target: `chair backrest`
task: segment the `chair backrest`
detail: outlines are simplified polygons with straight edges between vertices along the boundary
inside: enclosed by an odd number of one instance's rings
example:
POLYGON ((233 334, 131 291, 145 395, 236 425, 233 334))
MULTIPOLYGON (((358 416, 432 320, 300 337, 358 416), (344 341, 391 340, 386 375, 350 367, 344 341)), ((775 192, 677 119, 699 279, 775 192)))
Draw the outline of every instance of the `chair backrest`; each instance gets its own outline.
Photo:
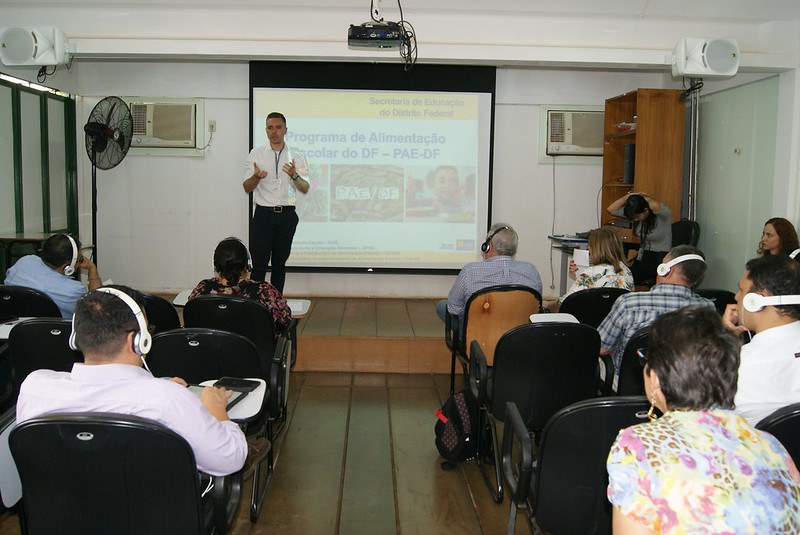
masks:
POLYGON ((685 245, 697 246, 699 238, 700 232, 699 224, 695 221, 684 218, 672 223, 672 246, 685 245))
POLYGON ((74 534, 143 533, 204 533, 199 478, 192 450, 183 438, 158 423, 131 416, 93 413, 56 414, 23 422, 10 433, 10 448, 21 478, 25 519, 31 535, 50 533, 74 534))
POLYGON ((31 288, 20 286, 4 285, 0 285, 0 318, 9 316, 22 317, 54 317, 58 318, 62 317, 61 313, 57 305, 48 295, 41 291, 31 288))
POLYGON ((645 397, 600 398, 577 403, 562 410, 552 417, 542 433, 533 481, 532 511, 538 525, 544 532, 563 534, 611 534, 611 506, 606 496, 607 480, 606 462, 612 444, 621 429, 647 421, 646 414, 648 404, 645 397))
POLYGON ((482 289, 474 294, 468 299, 465 310, 464 323, 463 347, 467 349, 473 340, 477 340, 486 357, 488 365, 492 365, 494 357, 496 345, 501 336, 511 328, 528 323, 530 316, 540 310, 542 301, 541 296, 534 288, 518 285, 500 285, 482 289))
POLYGON ((148 323, 153 329, 153 334, 163 332, 181 327, 179 317, 177 312, 172 304, 161 296, 147 293, 143 293, 144 305, 144 310, 147 317, 148 323))
POLYGON ((535 431, 543 429, 548 419, 558 410, 575 402, 594 397, 596 390, 600 336, 594 328, 578 323, 536 323, 515 327, 503 335, 498 342, 495 354, 494 375, 490 406, 491 413, 497 418, 502 420, 507 402, 515 402, 528 428, 535 431))
POLYGON ((800 403, 795 403, 779 409, 759 422, 756 426, 757 429, 768 432, 776 437, 786 449, 792 458, 796 466, 800 466, 800 403))
POLYGON ((645 392, 644 388, 643 367, 637 354, 638 350, 647 348, 651 326, 645 326, 638 330, 629 340, 625 347, 620 365, 620 372, 616 391, 618 395, 629 396, 644 395, 645 392))
POLYGON ((695 289, 694 292, 700 296, 710 300, 714 303, 716 309, 721 316, 724 314, 727 305, 736 303, 735 293, 728 290, 720 289, 695 289))
POLYGON ((63 318, 33 318, 21 322, 14 326, 9 335, 9 356, 11 364, 12 396, 16 401, 20 385, 31 372, 40 369, 46 369, 58 371, 70 371, 74 363, 83 361, 83 353, 69 348, 69 338, 72 331, 71 321, 63 318))
POLYGON ((241 335, 253 342, 257 349, 261 360, 262 372, 261 377, 268 378, 275 349, 275 340, 273 319, 270 311, 262 304, 254 300, 242 297, 222 295, 208 295, 198 297, 189 301, 184 308, 184 326, 209 328, 231 332, 241 335))
POLYGON ((614 303, 618 297, 629 292, 623 288, 609 287, 607 288, 593 288, 576 292, 567 296, 561 304, 559 310, 560 312, 572 314, 581 323, 597 328, 609 313, 614 303))
POLYGON ((226 376, 233 377, 261 377, 261 370, 259 356, 254 344, 243 336, 225 331, 200 328, 187 328, 162 332, 154 336, 152 347, 147 357, 148 366, 156 377, 180 377, 192 384, 198 384, 204 381, 226 376))

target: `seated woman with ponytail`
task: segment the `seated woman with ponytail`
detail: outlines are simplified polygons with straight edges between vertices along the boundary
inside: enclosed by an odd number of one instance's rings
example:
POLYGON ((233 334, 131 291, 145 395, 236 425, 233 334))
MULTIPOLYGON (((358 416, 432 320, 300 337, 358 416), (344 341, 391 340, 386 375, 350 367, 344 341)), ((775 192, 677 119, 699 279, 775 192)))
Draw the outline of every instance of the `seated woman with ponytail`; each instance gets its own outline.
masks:
POLYGON ((199 296, 213 294, 239 296, 256 300, 262 304, 271 311, 276 332, 282 332, 287 328, 291 319, 291 311, 286 301, 279 291, 267 282, 254 281, 249 278, 249 272, 251 268, 248 250, 238 238, 230 237, 221 241, 215 249, 213 261, 216 274, 214 278, 201 280, 188 297, 189 301, 199 296))

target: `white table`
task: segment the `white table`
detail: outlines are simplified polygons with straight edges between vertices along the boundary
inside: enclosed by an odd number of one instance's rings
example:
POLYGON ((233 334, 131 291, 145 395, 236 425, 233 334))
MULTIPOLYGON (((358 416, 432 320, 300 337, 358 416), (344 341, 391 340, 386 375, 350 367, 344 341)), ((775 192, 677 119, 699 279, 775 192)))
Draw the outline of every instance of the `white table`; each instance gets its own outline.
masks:
MULTIPOLYGON (((310 299, 287 299, 287 303, 290 309, 291 309, 292 317, 297 318, 301 317, 308 313, 311 303, 310 299)), ((192 290, 183 290, 174 298, 173 305, 181 307, 185 306, 188 301, 188 297, 192 290)))
POLYGON ((30 317, 20 317, 0 324, 0 340, 7 340, 9 337, 11 329, 17 324, 23 321, 29 319, 33 319, 30 317))
MULTIPOLYGON (((247 394, 244 398, 231 408, 228 415, 231 420, 238 422, 242 422, 247 421, 255 417, 262 409, 267 389, 266 382, 262 379, 249 377, 245 379, 259 382, 259 386, 255 389, 247 394)), ((212 386, 217 380, 208 380, 201 383, 201 386, 212 386)))

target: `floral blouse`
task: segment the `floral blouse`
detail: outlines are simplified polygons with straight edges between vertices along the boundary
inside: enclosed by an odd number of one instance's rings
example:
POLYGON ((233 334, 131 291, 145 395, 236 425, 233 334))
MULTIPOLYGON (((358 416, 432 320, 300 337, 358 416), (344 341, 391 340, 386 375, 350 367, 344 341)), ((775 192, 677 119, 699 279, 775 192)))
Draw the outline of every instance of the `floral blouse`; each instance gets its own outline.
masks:
POLYGON ((622 288, 629 290, 633 290, 634 286, 633 276, 628 266, 624 265, 621 273, 615 271, 614 267, 609 264, 600 264, 587 267, 585 270, 577 274, 575 281, 566 293, 558 299, 561 303, 570 294, 583 290, 593 288, 611 287, 622 288))
POLYGON ((709 411, 671 411, 656 421, 632 426, 621 431, 612 447, 607 464, 609 477, 608 498, 622 513, 656 533, 679 534, 711 533, 724 534, 779 534, 800 533, 800 476, 790 456, 774 436, 752 428, 744 418, 730 411, 713 410, 709 411))
POLYGON ((230 295, 244 297, 256 300, 265 306, 272 314, 276 332, 284 331, 288 326, 291 319, 291 311, 288 304, 279 291, 267 282, 260 282, 249 279, 240 280, 237 285, 229 286, 222 283, 219 278, 201 280, 188 297, 188 301, 202 295, 230 295))

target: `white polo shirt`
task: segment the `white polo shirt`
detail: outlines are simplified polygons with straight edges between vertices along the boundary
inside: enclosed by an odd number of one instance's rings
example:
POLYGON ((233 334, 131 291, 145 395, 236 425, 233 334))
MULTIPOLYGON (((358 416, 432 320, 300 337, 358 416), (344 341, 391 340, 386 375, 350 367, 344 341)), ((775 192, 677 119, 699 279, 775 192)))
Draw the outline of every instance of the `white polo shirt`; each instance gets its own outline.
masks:
POLYGON ((751 342, 742 347, 737 392, 735 399, 735 412, 743 416, 753 425, 780 408, 800 401, 800 320, 789 324, 765 330, 755 335, 751 342))

